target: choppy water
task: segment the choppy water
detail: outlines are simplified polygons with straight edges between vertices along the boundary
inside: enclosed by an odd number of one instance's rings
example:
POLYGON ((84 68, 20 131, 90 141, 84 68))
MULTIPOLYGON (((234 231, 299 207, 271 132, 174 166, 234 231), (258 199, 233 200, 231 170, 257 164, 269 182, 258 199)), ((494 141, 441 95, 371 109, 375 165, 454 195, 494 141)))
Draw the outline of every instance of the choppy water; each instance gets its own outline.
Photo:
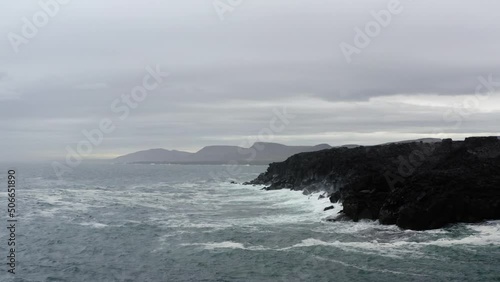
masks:
MULTIPOLYGON (((393 226, 382 226, 375 222, 339 223, 324 222, 324 218, 339 211, 339 206, 328 212, 321 211, 329 204, 327 199, 318 200, 318 195, 305 196, 298 192, 284 191, 262 191, 257 187, 229 184, 229 179, 213 180, 210 175, 227 175, 231 167, 217 166, 83 164, 63 180, 56 179, 49 165, 17 165, 17 174, 20 180, 17 194, 19 211, 17 267, 15 276, 8 274, 4 265, 0 273, 0 281, 385 281, 500 281, 500 220, 476 224, 458 224, 445 229, 421 232, 401 230, 393 226)), ((234 178, 239 182, 252 179, 265 170, 266 166, 241 166, 234 178)), ((0 207, 1 225, 6 223, 6 194, 2 193, 0 207)), ((6 250, 6 234, 2 231, 0 235, 0 248, 3 258, 6 250)), ((6 167, 2 166, 0 181, 6 183, 6 167)))

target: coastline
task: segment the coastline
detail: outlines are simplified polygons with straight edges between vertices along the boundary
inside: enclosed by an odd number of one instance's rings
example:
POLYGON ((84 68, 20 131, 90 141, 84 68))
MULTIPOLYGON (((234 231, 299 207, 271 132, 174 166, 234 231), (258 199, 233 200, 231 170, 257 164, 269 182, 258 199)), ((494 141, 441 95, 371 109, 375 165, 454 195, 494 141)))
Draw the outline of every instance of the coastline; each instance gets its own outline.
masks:
POLYGON ((500 140, 496 137, 471 137, 461 141, 446 139, 439 143, 428 144, 420 142, 372 146, 353 148, 336 148, 314 152, 297 154, 283 162, 270 164, 266 172, 246 184, 266 185, 265 190, 283 189, 300 190, 306 194, 317 191, 327 191, 332 203, 340 200, 343 205, 342 217, 355 221, 363 219, 378 220, 383 224, 394 224, 404 229, 423 230, 440 228, 451 223, 500 219, 500 140))

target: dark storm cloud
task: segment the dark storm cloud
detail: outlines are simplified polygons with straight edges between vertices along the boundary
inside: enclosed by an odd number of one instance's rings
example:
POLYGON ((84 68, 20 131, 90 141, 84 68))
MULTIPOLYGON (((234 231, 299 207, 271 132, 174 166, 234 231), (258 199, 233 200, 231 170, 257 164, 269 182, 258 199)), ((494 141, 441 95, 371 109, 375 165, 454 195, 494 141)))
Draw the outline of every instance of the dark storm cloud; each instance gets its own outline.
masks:
POLYGON ((222 143, 239 144, 242 138, 255 135, 272 119, 272 109, 287 106, 298 117, 274 139, 292 144, 337 143, 373 143, 431 134, 436 127, 459 138, 467 134, 496 133, 494 121, 498 120, 500 105, 496 95, 484 102, 456 128, 443 118, 443 113, 474 93, 480 76, 492 75, 500 81, 500 36, 500 21, 497 14, 499 1, 401 1, 402 12, 392 17, 390 24, 348 63, 339 47, 342 42, 353 44, 356 28, 362 28, 373 19, 371 12, 385 9, 390 1, 244 1, 220 20, 211 1, 111 1, 68 1, 28 43, 19 46, 19 53, 15 53, 8 38, 9 33, 22 34, 23 17, 30 19, 41 7, 35 2, 12 2, 0 4, 0 33, 4 35, 0 45, 0 128, 6 137, 0 141, 3 159, 59 157, 65 153, 64 147, 81 139, 81 130, 94 128, 101 118, 117 119, 110 108, 111 102, 141 83, 146 66, 160 65, 163 70, 171 73, 168 81, 152 92, 126 120, 117 122, 117 130, 95 151, 96 155, 115 154, 151 147, 195 149, 204 145, 222 143))

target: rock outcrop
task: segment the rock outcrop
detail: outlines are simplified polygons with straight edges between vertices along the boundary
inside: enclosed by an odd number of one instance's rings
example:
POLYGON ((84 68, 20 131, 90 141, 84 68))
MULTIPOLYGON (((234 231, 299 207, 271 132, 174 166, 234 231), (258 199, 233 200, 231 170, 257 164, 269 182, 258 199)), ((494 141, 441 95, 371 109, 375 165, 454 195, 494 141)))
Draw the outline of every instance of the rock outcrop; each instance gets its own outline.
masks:
POLYGON ((334 209, 334 206, 332 205, 327 207, 326 207, 322 210, 325 211, 326 211, 334 209))
POLYGON ((336 148, 314 152, 297 154, 283 162, 270 164, 266 172, 247 184, 255 184, 266 185, 267 190, 286 188, 294 190, 302 190, 306 193, 317 191, 327 191, 332 202, 342 201, 344 215, 353 220, 368 219, 378 220, 383 224, 395 224, 403 228, 421 230, 439 228, 449 223, 462 222, 474 222, 486 219, 500 219, 500 140, 496 137, 471 137, 461 141, 446 139, 438 143, 429 143, 419 142, 350 148, 336 148))

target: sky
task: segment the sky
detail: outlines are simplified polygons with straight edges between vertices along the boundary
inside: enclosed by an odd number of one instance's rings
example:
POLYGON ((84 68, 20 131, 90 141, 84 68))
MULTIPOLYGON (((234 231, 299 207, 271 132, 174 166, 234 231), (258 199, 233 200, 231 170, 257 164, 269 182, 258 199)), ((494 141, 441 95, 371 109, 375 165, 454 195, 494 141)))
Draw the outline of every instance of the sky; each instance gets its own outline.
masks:
POLYGON ((0 161, 43 160, 64 158, 70 150, 81 151, 88 158, 109 158, 143 149, 160 148, 196 151, 204 146, 218 144, 249 146, 255 141, 276 142, 292 145, 341 144, 376 144, 391 141, 429 137, 462 139, 474 135, 500 135, 500 30, 500 1, 488 0, 469 1, 349 0, 342 1, 274 0, 196 0, 140 1, 110 0, 100 1, 43 0, 39 1, 1 1, 0 10, 0 161), (93 142, 84 132, 95 133, 93 142))

